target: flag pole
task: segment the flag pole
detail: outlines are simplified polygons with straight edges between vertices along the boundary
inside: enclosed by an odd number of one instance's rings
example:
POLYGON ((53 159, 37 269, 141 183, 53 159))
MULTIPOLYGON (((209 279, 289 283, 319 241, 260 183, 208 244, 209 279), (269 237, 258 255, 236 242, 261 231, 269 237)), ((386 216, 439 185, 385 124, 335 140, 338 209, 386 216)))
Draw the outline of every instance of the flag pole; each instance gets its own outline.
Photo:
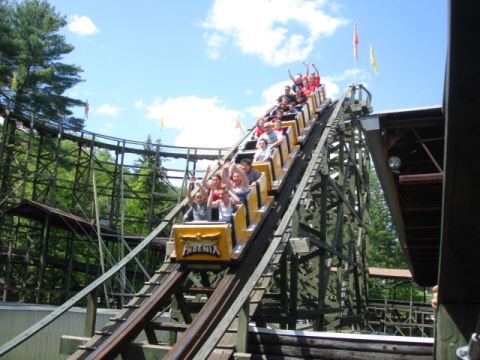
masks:
POLYGON ((356 61, 354 57, 353 64, 354 76, 353 85, 356 85, 356 61))
POLYGON ((354 25, 353 44, 354 65, 354 86, 356 83, 356 76, 357 70, 356 72, 357 67, 358 55, 358 44, 359 42, 357 30, 357 24, 355 21, 354 25))

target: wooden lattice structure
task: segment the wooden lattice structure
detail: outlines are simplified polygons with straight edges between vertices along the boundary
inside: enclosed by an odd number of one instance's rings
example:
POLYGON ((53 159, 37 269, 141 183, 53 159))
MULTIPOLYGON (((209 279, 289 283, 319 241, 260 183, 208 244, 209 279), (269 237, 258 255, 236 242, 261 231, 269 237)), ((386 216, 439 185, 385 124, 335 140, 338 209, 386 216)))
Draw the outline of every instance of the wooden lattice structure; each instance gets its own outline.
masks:
MULTIPOLYGON (((27 119, 10 113, 7 108, 0 108, 0 115, 4 118, 0 134, 0 300, 57 304, 63 302, 105 271, 149 233, 184 195, 184 186, 188 174, 196 174, 198 160, 219 158, 225 150, 164 146, 158 142, 131 141, 74 129, 62 124, 35 117, 27 119)), ((116 281, 111 282, 101 294, 104 305, 123 301, 123 296, 135 291, 135 279, 142 282, 164 258, 164 239, 170 235, 167 230, 157 238, 134 266, 129 266, 116 281)), ((2 97, 0 104, 9 103, 2 97)))
POLYGON ((363 132, 359 119, 370 111, 370 97, 360 90, 359 93, 352 92, 352 97, 343 103, 333 121, 328 123, 321 139, 324 145, 315 157, 307 161, 314 162, 315 167, 304 190, 301 202, 292 218, 292 241, 278 274, 278 286, 265 299, 262 307, 254 318, 261 324, 275 322, 291 329, 299 327, 317 330, 330 330, 350 327, 359 329, 365 326, 365 313, 367 292, 366 243, 368 236, 368 180, 369 160, 363 132))
MULTIPOLYGON (((235 316, 239 314, 236 346, 227 341, 229 347, 245 352, 249 321, 281 328, 345 331, 378 330, 368 311, 382 312, 368 303, 368 264, 366 250, 368 235, 368 190, 369 158, 361 119, 370 113, 370 94, 362 85, 349 87, 341 100, 333 103, 322 96, 316 108, 314 100, 302 109, 314 120, 284 187, 276 195, 274 209, 253 243, 250 256, 224 273, 193 271, 174 263, 163 263, 163 242, 187 205, 183 190, 188 175, 197 172, 196 160, 217 158, 222 155, 222 149, 197 149, 169 148, 159 144, 131 142, 68 129, 62 125, 17 118, 5 111, 1 155, 3 170, 0 187, 3 191, 2 236, 6 249, 2 288, 4 297, 19 301, 56 303, 76 293, 52 313, 2 347, 2 353, 10 351, 56 319, 74 304, 86 303, 88 308, 84 334, 90 338, 62 338, 64 352, 75 354, 121 352, 139 331, 144 331, 155 353, 211 352, 235 316), (94 332, 95 314, 97 305, 122 306, 121 315, 110 319, 104 329, 94 332), (168 343, 160 344, 155 330, 167 330, 173 334, 168 343), (156 311, 164 314, 168 309, 172 323, 159 323, 154 320, 156 311), (32 263, 31 277, 23 265, 32 263), (171 180, 180 181, 177 187, 172 186, 171 180), (129 205, 139 211, 128 212, 129 205), (176 170, 181 176, 170 176, 176 170), (176 343, 178 332, 184 332, 176 343), (110 258, 111 264, 101 262, 110 258), (202 342, 189 345, 201 338, 202 342), (203 330, 200 338, 198 326, 203 330)), ((412 311, 405 317, 397 305, 384 310, 383 316, 401 335, 404 327, 413 323, 412 311)), ((229 150, 230 154, 243 149, 242 140, 229 150)))

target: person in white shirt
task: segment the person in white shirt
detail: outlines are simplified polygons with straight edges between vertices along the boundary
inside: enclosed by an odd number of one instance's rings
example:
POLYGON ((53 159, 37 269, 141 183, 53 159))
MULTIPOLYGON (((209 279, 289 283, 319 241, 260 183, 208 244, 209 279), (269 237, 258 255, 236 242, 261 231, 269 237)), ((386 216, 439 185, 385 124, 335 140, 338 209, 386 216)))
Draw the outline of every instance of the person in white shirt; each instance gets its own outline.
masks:
POLYGON ((259 139, 257 142, 257 149, 254 155, 253 159, 253 163, 257 163, 267 161, 271 155, 271 149, 268 145, 266 140, 264 139, 259 139))
POLYGON ((225 162, 223 166, 222 175, 222 182, 226 185, 228 189, 233 191, 242 202, 244 202, 247 200, 247 196, 250 191, 249 183, 248 178, 246 174, 243 169, 233 162, 231 163, 225 162))
POLYGON ((282 142, 283 138, 282 134, 279 132, 273 130, 273 124, 270 122, 264 123, 265 133, 260 136, 260 139, 265 139, 268 145, 272 148, 280 146, 282 142))
POLYGON ((220 191, 221 198, 219 200, 213 201, 213 192, 210 193, 207 203, 208 208, 218 208, 219 214, 219 222, 232 222, 232 218, 234 210, 235 210, 235 206, 241 202, 237 195, 233 191, 229 190, 224 186, 220 191))

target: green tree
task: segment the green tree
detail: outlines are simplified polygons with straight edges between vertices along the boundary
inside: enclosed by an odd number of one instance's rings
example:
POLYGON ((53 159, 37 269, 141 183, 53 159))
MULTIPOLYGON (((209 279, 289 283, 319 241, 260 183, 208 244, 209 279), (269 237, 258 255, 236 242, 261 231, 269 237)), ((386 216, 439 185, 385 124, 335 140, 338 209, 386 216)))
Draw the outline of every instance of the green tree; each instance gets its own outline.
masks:
POLYGON ((12 9, 5 0, 0 0, 0 20, 0 86, 3 88, 11 84, 11 78, 13 71, 13 59, 17 54, 17 48, 13 39, 13 34, 11 24, 11 15, 12 9))
MULTIPOLYGON (((166 178, 165 170, 162 165, 162 159, 157 152, 157 148, 162 144, 158 138, 154 144, 150 135, 148 135, 143 152, 135 163, 135 177, 128 183, 135 192, 146 194, 146 196, 143 200, 137 199, 132 199, 126 203, 126 208, 128 212, 138 212, 137 216, 148 221, 148 232, 161 221, 161 219, 176 199, 176 194, 174 190, 168 186, 165 180, 166 178), (135 208, 143 210, 136 210, 135 208)), ((136 232, 143 233, 143 230, 137 229, 136 232)))
POLYGON ((400 245, 395 228, 393 224, 390 212, 384 198, 382 190, 374 169, 371 169, 369 178, 370 196, 370 208, 369 206, 370 221, 369 230, 370 236, 368 252, 369 256, 369 265, 373 267, 396 268, 407 268, 405 257, 400 245))
MULTIPOLYGON (((370 218, 369 231, 370 237, 368 247, 369 266, 373 267, 392 268, 407 268, 407 264, 394 226, 392 220, 389 209, 385 201, 382 190, 374 169, 371 169, 369 178, 370 196, 370 203, 369 210, 370 218)), ((413 282, 383 279, 369 278, 369 295, 370 299, 384 299, 409 301, 411 296, 414 301, 423 301, 423 290, 413 282)))
POLYGON ((83 71, 79 66, 61 63, 63 56, 69 53, 74 49, 58 31, 66 25, 66 19, 58 13, 48 2, 39 0, 28 0, 10 5, 4 0, 0 0, 0 8, 6 18, 2 23, 2 27, 8 32, 9 46, 4 46, 0 42, 0 51, 5 59, 3 71, 3 82, 11 92, 14 102, 13 111, 18 114, 27 115, 33 113, 53 120, 57 120, 79 128, 83 127, 83 119, 73 117, 70 108, 74 106, 84 106, 82 101, 64 95, 65 91, 82 81, 79 74, 83 71))

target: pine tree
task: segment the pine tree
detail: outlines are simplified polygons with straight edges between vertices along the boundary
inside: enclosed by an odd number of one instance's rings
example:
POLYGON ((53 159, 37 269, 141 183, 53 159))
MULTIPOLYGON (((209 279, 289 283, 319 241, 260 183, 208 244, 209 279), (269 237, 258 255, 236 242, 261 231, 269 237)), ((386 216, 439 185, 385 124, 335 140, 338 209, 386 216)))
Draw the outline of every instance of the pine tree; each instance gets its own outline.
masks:
MULTIPOLYGON (((37 0, 28 0, 14 4, 9 11, 5 11, 8 19, 4 22, 9 28, 13 53, 7 54, 10 73, 10 80, 9 85, 14 102, 13 111, 18 114, 29 115, 33 113, 52 120, 58 120, 78 128, 83 128, 83 119, 73 117, 70 108, 74 106, 84 106, 82 101, 64 95, 65 91, 82 81, 79 74, 83 71, 79 66, 66 64, 61 62, 63 56, 69 53, 74 49, 58 31, 66 25, 66 19, 55 11, 53 7, 45 1, 37 0)), ((0 0, 3 5, 6 1, 0 0)))
POLYGON ((13 59, 17 54, 17 48, 13 39, 13 34, 10 19, 11 21, 11 15, 12 9, 5 0, 0 0, 0 75, 0 84, 1 88, 5 88, 11 85, 11 76, 13 72, 13 59))

